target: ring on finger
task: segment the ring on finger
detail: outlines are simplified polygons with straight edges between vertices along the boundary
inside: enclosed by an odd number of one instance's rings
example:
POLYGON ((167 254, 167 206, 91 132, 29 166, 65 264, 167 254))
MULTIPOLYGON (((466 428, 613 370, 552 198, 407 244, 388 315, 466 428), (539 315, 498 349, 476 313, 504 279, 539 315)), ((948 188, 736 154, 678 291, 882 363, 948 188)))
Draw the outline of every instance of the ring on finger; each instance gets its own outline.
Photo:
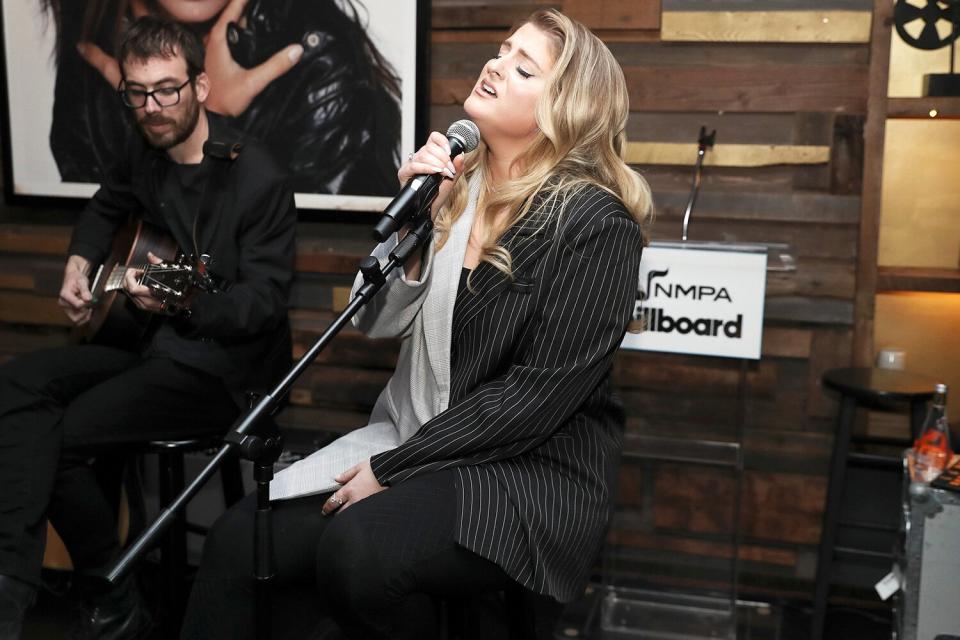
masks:
POLYGON ((334 494, 329 499, 330 502, 332 502, 336 503, 338 507, 342 507, 344 503, 343 499, 334 494))

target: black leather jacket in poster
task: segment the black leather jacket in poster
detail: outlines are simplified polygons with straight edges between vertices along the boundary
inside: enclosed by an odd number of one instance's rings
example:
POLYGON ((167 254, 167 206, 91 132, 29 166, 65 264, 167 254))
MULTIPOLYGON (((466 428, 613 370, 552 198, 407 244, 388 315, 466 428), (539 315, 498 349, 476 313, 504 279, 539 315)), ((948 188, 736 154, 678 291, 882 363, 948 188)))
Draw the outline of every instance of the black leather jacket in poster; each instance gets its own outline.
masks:
MULTIPOLYGON (((289 44, 300 42, 305 52, 297 65, 258 95, 243 114, 230 120, 234 127, 264 142, 290 173, 290 185, 295 192, 361 195, 390 195, 395 192, 401 124, 399 104, 368 53, 363 31, 330 0, 266 0, 250 2, 246 10, 246 28, 231 26, 228 38, 234 58, 245 67, 254 66, 289 44)), ((106 171, 121 158, 128 136, 137 135, 130 112, 119 102, 115 89, 75 51, 84 19, 85 0, 63 0, 60 4, 58 66, 50 144, 64 182, 102 182, 106 171)), ((93 38, 106 52, 115 50, 116 29, 104 27, 93 38)))

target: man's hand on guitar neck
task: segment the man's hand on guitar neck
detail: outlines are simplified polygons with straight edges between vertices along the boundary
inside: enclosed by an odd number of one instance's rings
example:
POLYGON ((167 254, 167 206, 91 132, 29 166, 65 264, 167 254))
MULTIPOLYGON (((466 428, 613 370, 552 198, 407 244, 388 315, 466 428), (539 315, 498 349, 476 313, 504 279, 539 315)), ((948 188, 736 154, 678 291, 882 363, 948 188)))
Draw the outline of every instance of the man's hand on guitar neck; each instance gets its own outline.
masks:
POLYGON ((89 288, 89 274, 92 266, 89 261, 78 255, 71 255, 68 259, 65 269, 64 278, 60 293, 58 302, 72 323, 79 325, 89 322, 92 314, 91 304, 92 300, 92 295, 89 288))
MULTIPOLYGON (((164 303, 155 297, 150 288, 140 283, 139 281, 143 273, 143 269, 128 268, 124 276, 123 288, 134 304, 141 309, 153 313, 166 313, 166 309, 164 303)), ((149 251, 147 255, 148 261, 152 264, 159 264, 164 261, 149 251)))

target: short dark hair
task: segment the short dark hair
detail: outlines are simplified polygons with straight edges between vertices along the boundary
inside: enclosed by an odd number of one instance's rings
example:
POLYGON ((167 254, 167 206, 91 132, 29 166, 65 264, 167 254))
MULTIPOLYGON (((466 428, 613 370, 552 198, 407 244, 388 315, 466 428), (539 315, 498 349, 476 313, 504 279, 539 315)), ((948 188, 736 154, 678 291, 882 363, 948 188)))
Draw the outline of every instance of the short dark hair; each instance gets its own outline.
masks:
POLYGON ((125 76, 123 69, 124 63, 129 60, 144 62, 157 57, 174 58, 180 55, 185 59, 190 81, 204 70, 204 46, 199 36, 179 23, 146 15, 134 21, 122 35, 117 57, 121 70, 121 74, 125 76))

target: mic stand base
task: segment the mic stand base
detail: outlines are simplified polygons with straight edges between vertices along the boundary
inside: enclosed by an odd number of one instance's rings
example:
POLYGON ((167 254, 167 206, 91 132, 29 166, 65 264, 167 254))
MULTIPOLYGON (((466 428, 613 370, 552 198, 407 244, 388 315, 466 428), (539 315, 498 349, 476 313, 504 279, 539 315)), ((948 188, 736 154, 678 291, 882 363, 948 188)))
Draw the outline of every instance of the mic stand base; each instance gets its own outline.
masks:
POLYGON ((257 506, 254 522, 254 568, 255 590, 255 638, 270 638, 272 631, 272 583, 275 576, 275 559, 273 555, 272 526, 272 512, 269 487, 274 475, 274 465, 282 452, 283 438, 271 420, 266 428, 259 427, 260 434, 240 435, 233 431, 225 437, 225 441, 235 444, 239 451, 240 458, 254 462, 254 477, 256 484, 257 506))

